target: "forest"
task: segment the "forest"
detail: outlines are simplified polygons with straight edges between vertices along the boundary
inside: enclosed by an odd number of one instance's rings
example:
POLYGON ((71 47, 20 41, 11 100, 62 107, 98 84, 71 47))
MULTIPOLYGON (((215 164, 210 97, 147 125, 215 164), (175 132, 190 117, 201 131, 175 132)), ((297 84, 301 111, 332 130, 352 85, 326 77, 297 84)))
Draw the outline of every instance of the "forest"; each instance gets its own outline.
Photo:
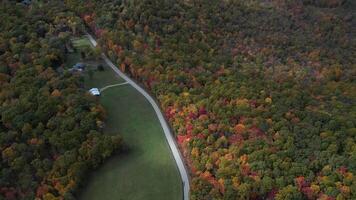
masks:
POLYGON ((355 25, 355 1, 349 0, 223 0, 114 0, 65 0, 65 5, 83 19, 86 24, 99 40, 100 48, 126 73, 144 85, 159 101, 172 128, 191 174, 191 200, 227 199, 275 199, 279 200, 302 199, 337 200, 356 199, 356 106, 355 25))
POLYGON ((301 199, 336 200, 356 199, 356 65, 355 16, 356 2, 352 0, 146 0, 89 0, 35 1, 30 5, 4 0, 0 4, 0 200, 31 199, 75 199, 87 175, 123 146, 122 137, 103 135, 101 125, 105 122, 106 113, 95 97, 90 96, 83 88, 82 78, 65 71, 66 51, 71 36, 80 35, 87 27, 97 37, 100 47, 122 70, 140 83, 155 96, 172 128, 190 173, 191 181, 190 200, 274 199, 279 200, 301 199))
POLYGON ((122 137, 103 135, 100 124, 104 122, 106 115, 105 111, 95 98, 89 95, 82 87, 83 82, 80 76, 73 75, 63 70, 66 59, 67 44, 71 35, 81 34, 84 29, 83 21, 73 13, 67 10, 61 1, 37 2, 29 6, 13 1, 0 1, 0 8, 0 150, 0 199, 10 200, 25 199, 42 199, 46 200, 75 199, 76 193, 88 174, 122 146, 122 137))

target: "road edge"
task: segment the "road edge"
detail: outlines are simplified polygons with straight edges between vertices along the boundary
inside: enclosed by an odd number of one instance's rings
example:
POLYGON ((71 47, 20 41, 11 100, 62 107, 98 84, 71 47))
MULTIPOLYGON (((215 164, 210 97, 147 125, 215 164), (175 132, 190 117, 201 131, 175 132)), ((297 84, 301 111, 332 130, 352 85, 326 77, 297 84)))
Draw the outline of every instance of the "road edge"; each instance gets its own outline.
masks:
MULTIPOLYGON (((189 194, 190 186, 188 174, 184 164, 183 160, 175 142, 173 135, 163 115, 161 110, 154 99, 141 87, 133 80, 127 76, 127 75, 120 71, 118 67, 114 65, 108 57, 102 52, 102 57, 108 66, 112 68, 112 70, 125 80, 146 98, 154 109, 155 112, 158 118, 165 135, 167 141, 172 153, 180 174, 182 180, 183 186, 183 200, 189 200, 189 194)), ((97 42, 91 34, 86 33, 86 37, 90 40, 91 44, 95 47, 97 46, 97 42)))

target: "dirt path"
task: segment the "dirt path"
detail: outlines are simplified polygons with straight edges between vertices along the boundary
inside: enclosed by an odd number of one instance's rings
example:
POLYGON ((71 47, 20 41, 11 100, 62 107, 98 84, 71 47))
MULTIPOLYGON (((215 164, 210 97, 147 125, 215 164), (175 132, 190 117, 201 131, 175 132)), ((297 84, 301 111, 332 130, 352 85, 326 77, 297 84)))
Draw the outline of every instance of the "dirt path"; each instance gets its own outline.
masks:
POLYGON ((125 83, 121 83, 109 85, 102 88, 100 88, 100 92, 103 92, 107 89, 118 86, 129 84, 128 82, 123 82, 125 83))

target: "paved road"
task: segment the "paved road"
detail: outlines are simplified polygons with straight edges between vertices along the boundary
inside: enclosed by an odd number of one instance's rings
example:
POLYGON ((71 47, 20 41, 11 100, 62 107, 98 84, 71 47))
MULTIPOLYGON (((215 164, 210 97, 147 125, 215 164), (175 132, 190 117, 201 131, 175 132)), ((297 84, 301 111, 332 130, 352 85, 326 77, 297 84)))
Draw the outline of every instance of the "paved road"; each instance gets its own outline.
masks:
MULTIPOLYGON (((184 165, 183 160, 174 140, 172 134, 162 113, 159 107, 152 97, 142 88, 131 79, 118 69, 109 59, 105 54, 102 54, 102 57, 104 60, 113 70, 116 73, 122 78, 125 80, 148 100, 154 109, 157 116, 163 129, 166 138, 170 148, 173 154, 175 161, 177 165, 182 179, 183 185, 183 193, 184 191, 183 199, 185 200, 189 200, 189 192, 190 188, 188 174, 184 165)), ((89 39, 93 46, 97 46, 97 43, 95 39, 89 34, 87 34, 88 39, 89 39)))

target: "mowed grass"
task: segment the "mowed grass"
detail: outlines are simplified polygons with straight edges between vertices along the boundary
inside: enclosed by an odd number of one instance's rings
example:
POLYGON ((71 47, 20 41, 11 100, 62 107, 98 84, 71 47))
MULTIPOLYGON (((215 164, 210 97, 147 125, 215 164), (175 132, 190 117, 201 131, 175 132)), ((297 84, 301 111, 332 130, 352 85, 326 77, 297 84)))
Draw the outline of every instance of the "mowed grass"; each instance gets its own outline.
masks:
MULTIPOLYGON (((104 132, 106 134, 120 134, 123 138, 125 143, 128 148, 128 151, 114 156, 110 159, 106 161, 95 171, 91 175, 85 182, 86 183, 80 192, 79 199, 86 200, 182 200, 183 190, 179 173, 159 122, 152 107, 147 100, 130 85, 122 85, 105 90, 100 97, 100 101, 106 110, 108 115, 104 132)), ((93 87, 101 88, 108 85, 125 82, 124 80, 113 72, 102 60, 84 62, 80 60, 80 53, 77 51, 69 55, 72 63, 83 62, 88 66, 86 71, 83 75, 86 89, 93 87), (104 65, 104 71, 95 71, 98 64, 104 65), (93 77, 90 78, 88 72, 89 68, 94 71, 93 77)), ((89 41, 85 38, 78 38, 73 41, 74 46, 78 49, 85 48, 89 41)))
POLYGON ((70 68, 77 63, 83 63, 86 65, 86 69, 82 74, 85 81, 85 89, 89 89, 95 87, 99 88, 99 89, 108 85, 126 82, 123 79, 113 72, 111 68, 101 59, 97 60, 90 59, 84 60, 81 59, 80 51, 84 50, 84 49, 92 46, 88 38, 84 37, 80 37, 76 38, 72 38, 73 47, 77 50, 72 53, 68 53, 66 63, 65 65, 68 70, 70 68), (103 65, 104 71, 98 71, 97 68, 99 65, 103 65), (89 70, 93 71, 93 75, 91 78, 89 75, 89 70))
POLYGON ((109 85, 126 82, 122 78, 112 71, 112 70, 109 66, 108 67, 104 61, 100 60, 101 61, 89 62, 85 62, 87 69, 84 73, 83 75, 85 84, 85 88, 88 89, 95 87, 99 89, 109 85), (97 69, 97 65, 100 64, 104 67, 104 71, 98 71, 97 69), (93 71, 93 75, 91 78, 89 75, 88 70, 92 70, 93 71))
POLYGON ((88 39, 88 38, 84 36, 82 37, 73 38, 72 41, 74 47, 78 48, 91 47, 92 45, 88 39))
POLYGON ((92 46, 89 40, 85 37, 77 37, 79 38, 74 38, 71 40, 74 48, 77 50, 72 53, 67 54, 67 60, 65 64, 67 69, 71 67, 75 64, 79 62, 83 62, 81 61, 80 50, 86 49, 84 48, 92 47, 92 46))
POLYGON ((107 125, 105 132, 108 134, 121 134, 128 147, 128 151, 114 157, 104 163, 99 169, 92 173, 91 177, 87 180, 87 185, 80 196, 82 200, 182 200, 182 188, 180 176, 166 140, 162 129, 153 109, 147 100, 130 85, 124 85, 108 89, 103 92, 100 100, 102 104, 108 112, 107 125))

